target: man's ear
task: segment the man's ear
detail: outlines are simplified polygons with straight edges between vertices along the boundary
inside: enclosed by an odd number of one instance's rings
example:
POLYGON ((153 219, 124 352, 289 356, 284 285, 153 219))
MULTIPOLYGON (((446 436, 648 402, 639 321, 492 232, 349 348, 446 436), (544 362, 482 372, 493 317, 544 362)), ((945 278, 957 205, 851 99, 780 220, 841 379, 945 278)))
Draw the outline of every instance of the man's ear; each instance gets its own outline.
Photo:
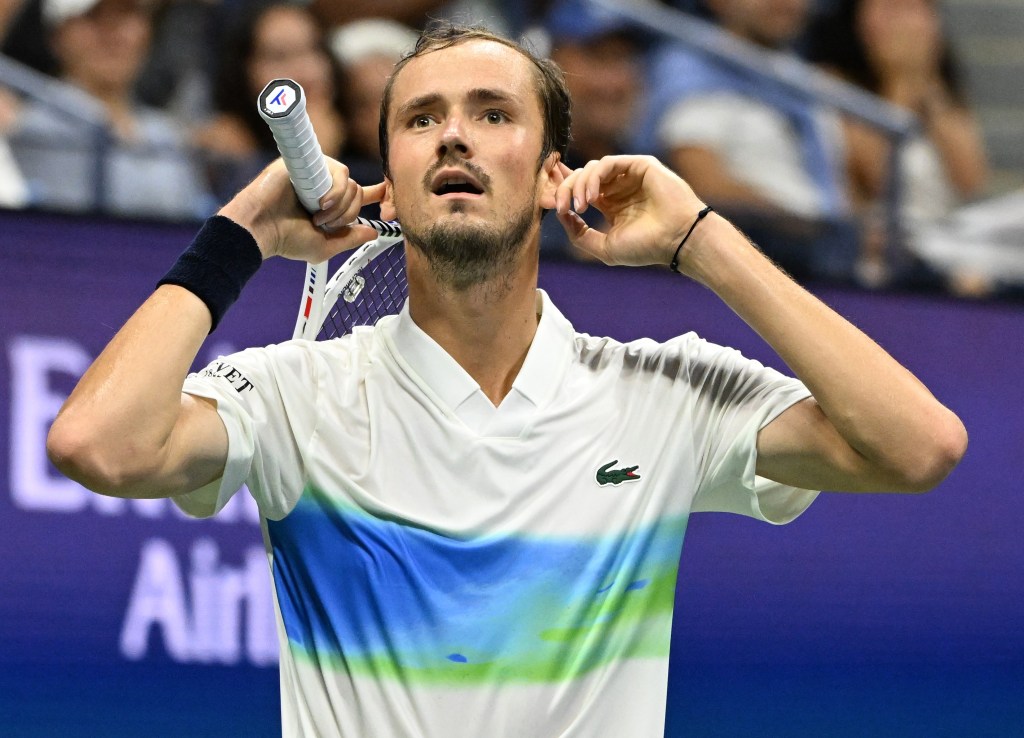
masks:
POLYGON ((394 204, 393 185, 390 179, 386 177, 384 179, 385 187, 385 191, 380 201, 380 205, 381 219, 387 221, 396 220, 397 216, 394 204))
POLYGON ((538 206, 546 210, 555 209, 555 195, 557 188, 564 179, 558 166, 562 156, 557 152, 551 152, 544 160, 538 173, 539 181, 539 199, 538 206))

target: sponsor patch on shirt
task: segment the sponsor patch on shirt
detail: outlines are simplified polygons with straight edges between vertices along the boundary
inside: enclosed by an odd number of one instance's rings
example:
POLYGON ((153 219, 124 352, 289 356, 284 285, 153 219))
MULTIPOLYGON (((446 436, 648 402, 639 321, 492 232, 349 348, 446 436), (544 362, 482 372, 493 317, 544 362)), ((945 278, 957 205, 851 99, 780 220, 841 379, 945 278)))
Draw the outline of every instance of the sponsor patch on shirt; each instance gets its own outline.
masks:
POLYGON ((198 375, 202 377, 211 377, 224 379, 239 393, 253 389, 253 384, 244 375, 231 365, 225 362, 216 362, 203 369, 198 375))

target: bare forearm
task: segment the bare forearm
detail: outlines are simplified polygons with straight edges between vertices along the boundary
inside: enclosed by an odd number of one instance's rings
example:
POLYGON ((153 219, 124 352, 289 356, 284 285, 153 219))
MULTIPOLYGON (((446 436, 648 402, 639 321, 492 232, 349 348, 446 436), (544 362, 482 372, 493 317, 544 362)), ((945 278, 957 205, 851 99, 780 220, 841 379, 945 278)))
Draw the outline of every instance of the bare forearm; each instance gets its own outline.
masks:
POLYGON ((926 387, 871 339, 777 269, 724 219, 709 216, 705 228, 697 229, 686 266, 687 273, 713 290, 743 319, 763 337, 811 391, 825 416, 849 447, 874 467, 904 478, 899 481, 907 488, 925 486, 928 479, 943 476, 951 457, 959 458, 965 441, 960 421, 934 398, 926 387), (920 473, 922 480, 909 478, 920 473))
POLYGON ((165 452, 181 411, 181 385, 212 324, 209 309, 194 295, 181 287, 166 285, 158 289, 122 327, 79 382, 55 420, 48 443, 54 463, 64 472, 87 486, 106 492, 131 488, 133 478, 154 473, 162 466, 161 455, 165 452))

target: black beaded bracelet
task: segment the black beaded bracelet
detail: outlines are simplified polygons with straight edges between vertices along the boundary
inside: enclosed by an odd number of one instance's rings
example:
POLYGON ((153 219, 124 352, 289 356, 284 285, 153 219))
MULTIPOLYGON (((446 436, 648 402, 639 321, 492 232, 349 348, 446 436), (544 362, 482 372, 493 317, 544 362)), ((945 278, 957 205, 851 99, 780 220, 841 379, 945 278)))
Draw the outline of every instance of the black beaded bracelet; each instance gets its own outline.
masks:
POLYGON ((158 283, 157 287, 167 284, 181 286, 199 297, 209 309, 212 317, 211 333, 217 326, 230 306, 237 300, 246 282, 256 273, 262 262, 262 255, 253 236, 248 230, 226 217, 215 215, 207 220, 189 247, 158 283))
POLYGON ((671 271, 678 273, 679 255, 684 245, 700 221, 711 212, 713 212, 713 208, 708 205, 698 212, 695 220, 675 250, 673 257, 669 265, 671 271))

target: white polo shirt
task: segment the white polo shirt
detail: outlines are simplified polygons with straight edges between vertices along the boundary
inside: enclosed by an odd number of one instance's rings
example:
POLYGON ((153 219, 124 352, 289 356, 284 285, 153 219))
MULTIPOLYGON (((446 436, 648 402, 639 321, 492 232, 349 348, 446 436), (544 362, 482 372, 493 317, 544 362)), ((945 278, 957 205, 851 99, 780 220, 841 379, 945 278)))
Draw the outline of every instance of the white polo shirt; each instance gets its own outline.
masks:
POLYGON ((187 513, 210 516, 245 482, 260 507, 275 589, 281 648, 282 714, 285 736, 662 736, 664 728, 670 632, 679 556, 689 512, 725 509, 782 524, 802 512, 817 495, 754 477, 757 431, 809 392, 801 383, 689 334, 660 345, 647 339, 626 344, 576 333, 543 292, 538 292, 539 329, 510 393, 496 409, 464 370, 403 313, 341 339, 317 343, 296 341, 228 356, 185 380, 185 392, 216 400, 230 439, 224 478, 176 500, 187 513))

